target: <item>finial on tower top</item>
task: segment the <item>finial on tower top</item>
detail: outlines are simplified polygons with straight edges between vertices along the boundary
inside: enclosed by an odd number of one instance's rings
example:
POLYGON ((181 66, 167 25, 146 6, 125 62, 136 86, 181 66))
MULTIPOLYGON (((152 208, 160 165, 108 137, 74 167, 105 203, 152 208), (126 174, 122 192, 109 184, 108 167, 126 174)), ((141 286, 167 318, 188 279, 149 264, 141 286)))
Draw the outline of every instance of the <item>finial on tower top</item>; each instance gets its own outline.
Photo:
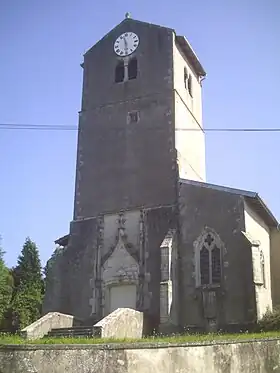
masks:
POLYGON ((126 12, 125 17, 127 19, 131 18, 131 14, 128 12, 126 12))

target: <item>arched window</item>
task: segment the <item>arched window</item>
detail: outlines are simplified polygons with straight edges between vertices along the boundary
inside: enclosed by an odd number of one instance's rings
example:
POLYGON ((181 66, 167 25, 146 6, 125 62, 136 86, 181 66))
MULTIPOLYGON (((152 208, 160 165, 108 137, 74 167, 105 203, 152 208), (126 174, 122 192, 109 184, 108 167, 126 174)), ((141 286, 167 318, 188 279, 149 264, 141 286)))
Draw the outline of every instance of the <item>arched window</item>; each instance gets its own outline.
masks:
POLYGON ((125 72, 124 61, 119 61, 115 69, 115 82, 118 83, 123 82, 124 80, 125 72))
POLYGON ((191 97, 193 97, 193 92, 192 81, 192 77, 193 76, 189 75, 188 80, 188 91, 191 97))
POLYGON ((200 272, 201 284, 204 285, 209 284, 210 280, 210 269, 209 252, 208 250, 204 245, 202 249, 200 252, 200 272))
POLYGON ((213 285, 218 285, 221 283, 222 275, 222 244, 217 234, 208 230, 203 232, 195 243, 195 250, 196 272, 196 280, 197 286, 201 286, 206 285, 210 286, 213 285))
POLYGON ((136 79, 137 77, 138 65, 137 60, 136 58, 132 58, 129 62, 128 65, 128 78, 129 80, 136 79))
POLYGON ((211 257, 212 267, 211 265, 212 273, 212 284, 219 284, 221 281, 221 250, 215 245, 213 249, 212 249, 210 253, 211 257))
POLYGON ((186 66, 184 69, 184 81, 185 89, 187 89, 188 79, 188 74, 186 66))

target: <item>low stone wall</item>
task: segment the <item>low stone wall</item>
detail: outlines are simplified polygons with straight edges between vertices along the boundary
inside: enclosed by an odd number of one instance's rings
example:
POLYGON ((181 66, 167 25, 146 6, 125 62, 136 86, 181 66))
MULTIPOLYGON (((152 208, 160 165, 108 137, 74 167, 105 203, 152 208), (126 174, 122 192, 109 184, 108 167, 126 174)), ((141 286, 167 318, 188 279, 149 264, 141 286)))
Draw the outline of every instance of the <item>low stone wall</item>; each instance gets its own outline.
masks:
POLYGON ((119 308, 98 322, 98 323, 93 326, 101 330, 101 338, 113 338, 117 339, 128 338, 137 339, 142 338, 143 334, 143 313, 134 310, 129 308, 119 308))
POLYGON ((193 344, 151 344, 143 343, 123 345, 58 345, 0 346, 0 373, 77 373, 101 373, 179 373, 280 373, 280 340, 263 340, 239 343, 193 344))
POLYGON ((25 328, 21 330, 21 335, 28 340, 32 340, 41 338, 45 335, 47 335, 49 331, 53 328, 65 328, 72 327, 74 322, 74 318, 73 316, 60 313, 56 312, 50 312, 39 319, 25 328))

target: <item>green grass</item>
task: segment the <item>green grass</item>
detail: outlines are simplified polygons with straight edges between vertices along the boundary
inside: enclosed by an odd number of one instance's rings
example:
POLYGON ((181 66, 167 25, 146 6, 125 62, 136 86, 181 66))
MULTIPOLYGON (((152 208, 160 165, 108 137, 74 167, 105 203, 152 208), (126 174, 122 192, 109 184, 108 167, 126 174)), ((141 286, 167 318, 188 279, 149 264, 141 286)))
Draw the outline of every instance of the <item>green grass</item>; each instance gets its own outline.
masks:
POLYGON ((142 342, 151 343, 197 343, 221 341, 241 341, 253 339, 280 338, 280 331, 276 332, 254 333, 226 334, 207 334, 203 335, 195 334, 177 335, 166 337, 159 336, 140 339, 109 339, 87 338, 47 338, 31 341, 27 341, 20 337, 20 336, 4 334, 0 335, 0 347, 3 345, 16 344, 20 345, 33 344, 100 344, 123 343, 144 343, 142 342))

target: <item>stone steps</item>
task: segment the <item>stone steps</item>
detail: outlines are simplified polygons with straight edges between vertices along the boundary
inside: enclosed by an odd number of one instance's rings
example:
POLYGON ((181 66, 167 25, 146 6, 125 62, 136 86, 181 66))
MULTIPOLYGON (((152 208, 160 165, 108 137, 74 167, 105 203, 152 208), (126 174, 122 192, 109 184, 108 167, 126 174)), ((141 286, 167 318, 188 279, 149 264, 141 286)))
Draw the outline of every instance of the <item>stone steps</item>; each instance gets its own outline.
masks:
POLYGON ((46 337, 57 338, 69 337, 76 338, 87 338, 100 337, 101 335, 101 329, 97 327, 91 326, 74 326, 76 327, 64 328, 55 328, 50 331, 46 337))

